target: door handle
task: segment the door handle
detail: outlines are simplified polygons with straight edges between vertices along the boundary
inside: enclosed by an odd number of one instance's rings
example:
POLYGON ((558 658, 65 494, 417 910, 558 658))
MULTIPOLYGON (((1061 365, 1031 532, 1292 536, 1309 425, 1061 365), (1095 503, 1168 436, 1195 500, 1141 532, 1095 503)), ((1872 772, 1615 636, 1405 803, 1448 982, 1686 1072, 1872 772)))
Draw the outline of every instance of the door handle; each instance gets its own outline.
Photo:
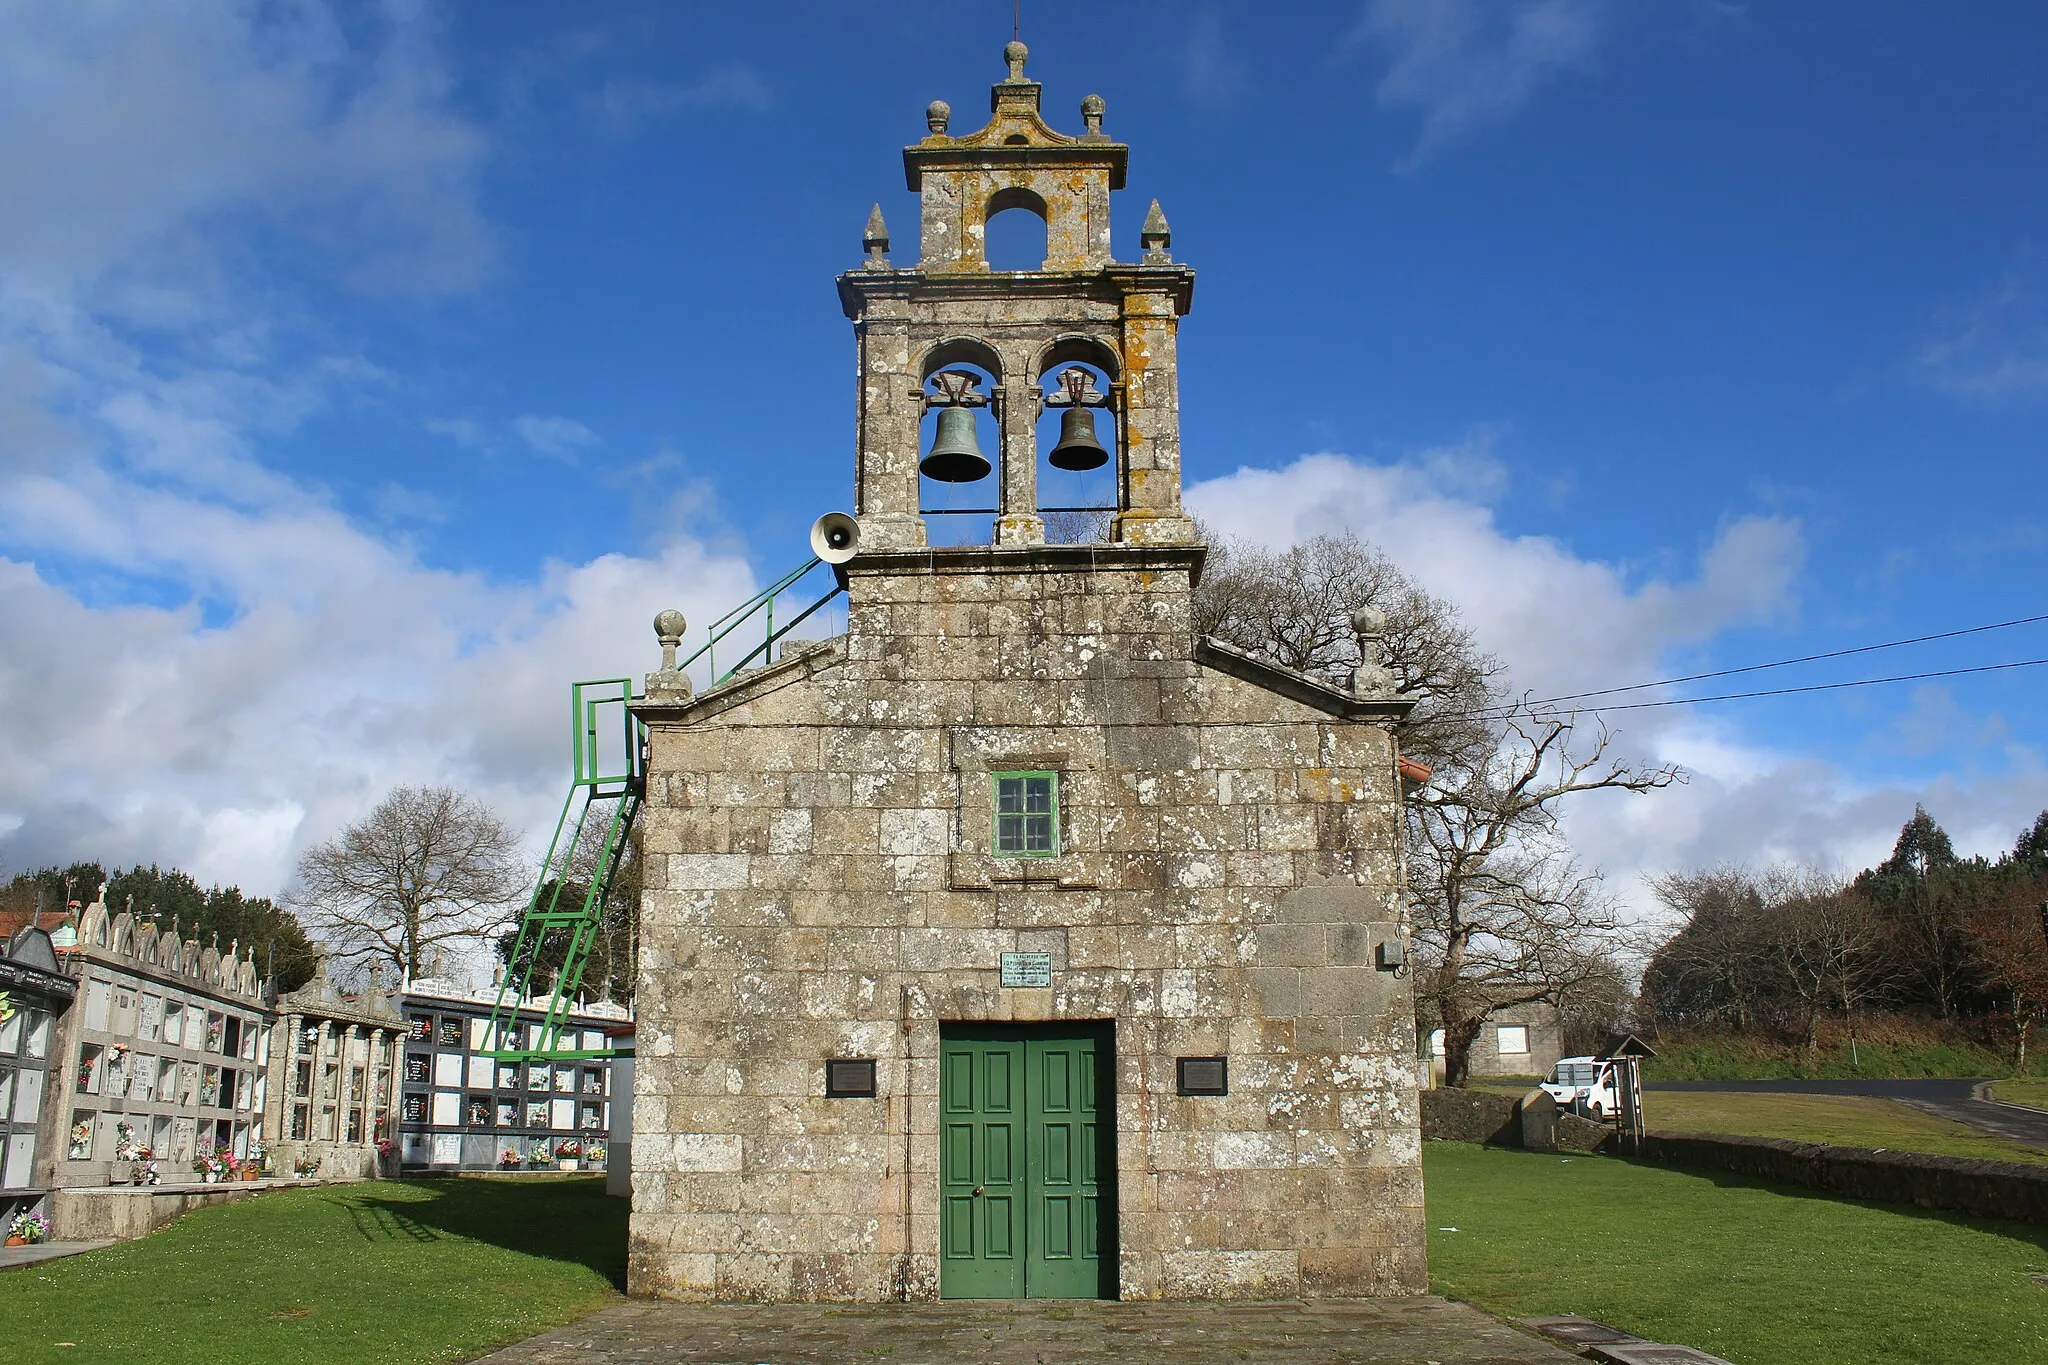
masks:
POLYGON ((980 1197, 984 1195, 985 1186, 977 1185, 972 1192, 972 1197, 980 1197))

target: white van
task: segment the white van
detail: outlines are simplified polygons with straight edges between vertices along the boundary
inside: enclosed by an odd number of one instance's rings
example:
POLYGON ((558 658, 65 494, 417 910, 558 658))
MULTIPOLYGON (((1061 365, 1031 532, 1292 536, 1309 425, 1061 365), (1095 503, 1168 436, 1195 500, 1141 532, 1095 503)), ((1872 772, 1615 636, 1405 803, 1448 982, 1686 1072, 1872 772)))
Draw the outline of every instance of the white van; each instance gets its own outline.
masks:
POLYGON ((1570 1109, 1596 1121, 1602 1121, 1619 1113, 1620 1104, 1614 1063, 1589 1056, 1561 1058, 1540 1088, 1552 1096, 1561 1110, 1570 1109))

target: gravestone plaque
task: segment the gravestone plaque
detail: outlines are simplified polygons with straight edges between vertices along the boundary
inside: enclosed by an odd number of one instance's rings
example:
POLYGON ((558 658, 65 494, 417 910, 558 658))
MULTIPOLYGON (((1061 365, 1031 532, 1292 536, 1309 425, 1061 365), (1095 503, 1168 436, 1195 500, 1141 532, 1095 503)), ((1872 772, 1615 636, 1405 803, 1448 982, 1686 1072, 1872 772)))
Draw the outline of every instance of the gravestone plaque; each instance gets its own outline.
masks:
POLYGON ((1592 1357, 1609 1365, 1731 1365, 1727 1361, 1690 1347, 1649 1343, 1606 1345, 1596 1344, 1588 1347, 1592 1357))
POLYGON ((1043 988, 1051 986, 1052 954, 1048 952, 1005 952, 1000 955, 1000 985, 1007 988, 1043 988))
POLYGON ((1513 1322, 1543 1335, 1578 1345, 1643 1343, 1644 1339, 1581 1316, 1562 1315, 1518 1318, 1513 1322))

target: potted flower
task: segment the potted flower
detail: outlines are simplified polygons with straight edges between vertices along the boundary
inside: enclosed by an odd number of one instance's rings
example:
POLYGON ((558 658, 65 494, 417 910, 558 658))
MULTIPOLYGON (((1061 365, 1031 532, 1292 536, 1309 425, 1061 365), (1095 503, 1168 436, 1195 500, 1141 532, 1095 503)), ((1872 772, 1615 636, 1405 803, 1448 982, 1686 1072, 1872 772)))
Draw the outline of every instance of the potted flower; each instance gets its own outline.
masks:
POLYGON ((192 1168, 200 1177, 203 1183, 218 1183, 225 1171, 225 1164, 215 1150, 209 1148, 201 1150, 193 1159, 192 1168))
POLYGON ((565 1139, 556 1145, 555 1154, 559 1171, 577 1171, 582 1151, 579 1142, 574 1139, 565 1139))
POLYGON ((320 1164, 318 1157, 303 1154, 294 1162, 294 1174, 301 1179, 312 1179, 318 1176, 320 1164))
POLYGON ((124 1120, 116 1120, 117 1142, 114 1155, 118 1161, 128 1163, 128 1177, 131 1184, 139 1186, 151 1182, 150 1177, 154 1171, 153 1152, 148 1145, 139 1141, 134 1127, 124 1120))
POLYGON ((588 1168, 594 1170, 603 1168, 607 1162, 607 1149, 601 1141, 591 1140, 584 1145, 584 1159, 588 1168))
POLYGON ((509 1171, 519 1169, 522 1164, 522 1157, 516 1148, 509 1147, 501 1152, 498 1163, 501 1167, 509 1171))
POLYGON ((11 1246, 39 1243, 49 1239, 49 1225, 45 1215, 25 1210, 16 1215, 9 1224, 5 1244, 11 1246))
POLYGON ((375 1140, 379 1172, 380 1176, 394 1170, 397 1146, 390 1138, 380 1137, 375 1140))
POLYGON ((535 1140, 530 1143, 527 1155, 528 1164, 535 1169, 548 1167, 553 1160, 548 1143, 544 1140, 535 1140))
POLYGON ((247 1155, 240 1163, 237 1169, 241 1180, 247 1182, 255 1181, 261 1173, 262 1165, 267 1152, 266 1145, 258 1141, 250 1143, 247 1155))

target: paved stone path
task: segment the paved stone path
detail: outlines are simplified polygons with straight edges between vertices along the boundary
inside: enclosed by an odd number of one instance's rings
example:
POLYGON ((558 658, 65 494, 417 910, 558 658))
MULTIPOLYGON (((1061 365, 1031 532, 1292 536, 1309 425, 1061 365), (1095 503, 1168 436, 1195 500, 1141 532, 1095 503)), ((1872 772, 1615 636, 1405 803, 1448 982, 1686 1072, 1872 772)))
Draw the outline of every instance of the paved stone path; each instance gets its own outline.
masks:
POLYGON ((1064 1365, 1068 1362, 1168 1362, 1172 1365, 1236 1365, 1240 1362, 1284 1362, 1288 1365, 1562 1365, 1583 1360, 1460 1304, 1433 1298, 1264 1303, 958 1302, 910 1305, 723 1305, 633 1301, 488 1356, 479 1365, 892 1365, 1064 1365))
POLYGON ((1645 1089, 1654 1093, 1660 1090, 1718 1091, 1865 1096, 1891 1099, 1936 1116, 1959 1121, 1980 1131, 2034 1147, 2048 1149, 2048 1112, 1981 1098, 1978 1093, 1986 1083, 1980 1080, 1944 1079, 1817 1079, 1805 1080, 1646 1082, 1645 1089))
POLYGON ((30 1244, 18 1247, 0 1247, 0 1270, 12 1269, 98 1250, 113 1244, 111 1239, 79 1241, 56 1241, 30 1244))

